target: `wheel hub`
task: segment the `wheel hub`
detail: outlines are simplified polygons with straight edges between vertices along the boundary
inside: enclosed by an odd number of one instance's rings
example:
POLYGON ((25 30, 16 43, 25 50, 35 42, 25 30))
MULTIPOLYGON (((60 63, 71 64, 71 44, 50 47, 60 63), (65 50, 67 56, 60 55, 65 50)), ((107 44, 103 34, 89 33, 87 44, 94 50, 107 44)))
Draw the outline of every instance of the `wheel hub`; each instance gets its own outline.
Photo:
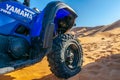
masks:
POLYGON ((66 56, 67 59, 69 64, 72 64, 74 59, 74 53, 70 51, 69 50, 66 56))
POLYGON ((77 53, 76 49, 77 51, 76 47, 77 48, 75 45, 71 45, 67 47, 69 48, 66 49, 65 58, 65 62, 67 67, 71 69, 75 69, 77 65, 78 61, 79 54, 78 56, 77 53))

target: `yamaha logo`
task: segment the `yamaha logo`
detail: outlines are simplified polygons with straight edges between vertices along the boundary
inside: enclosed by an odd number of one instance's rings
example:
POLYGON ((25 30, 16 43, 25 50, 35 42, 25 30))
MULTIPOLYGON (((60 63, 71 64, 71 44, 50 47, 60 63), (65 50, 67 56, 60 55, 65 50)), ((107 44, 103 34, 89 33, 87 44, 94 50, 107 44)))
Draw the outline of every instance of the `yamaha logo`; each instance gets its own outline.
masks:
POLYGON ((6 9, 8 12, 12 12, 24 17, 28 18, 32 20, 33 16, 34 13, 31 11, 27 9, 26 8, 22 10, 22 9, 16 7, 8 4, 6 4, 6 9))

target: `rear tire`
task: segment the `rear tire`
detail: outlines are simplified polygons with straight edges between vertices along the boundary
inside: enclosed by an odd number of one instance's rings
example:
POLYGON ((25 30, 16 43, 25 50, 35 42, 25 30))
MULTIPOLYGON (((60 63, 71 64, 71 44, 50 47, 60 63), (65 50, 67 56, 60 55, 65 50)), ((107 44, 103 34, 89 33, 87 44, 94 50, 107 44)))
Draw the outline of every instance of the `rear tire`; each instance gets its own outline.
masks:
POLYGON ((74 37, 68 34, 62 34, 60 35, 53 40, 53 46, 52 51, 49 55, 48 53, 48 60, 50 68, 50 69, 56 76, 60 78, 64 78, 66 79, 75 75, 81 71, 81 68, 83 61, 82 49, 79 43, 76 39, 72 38, 74 37))

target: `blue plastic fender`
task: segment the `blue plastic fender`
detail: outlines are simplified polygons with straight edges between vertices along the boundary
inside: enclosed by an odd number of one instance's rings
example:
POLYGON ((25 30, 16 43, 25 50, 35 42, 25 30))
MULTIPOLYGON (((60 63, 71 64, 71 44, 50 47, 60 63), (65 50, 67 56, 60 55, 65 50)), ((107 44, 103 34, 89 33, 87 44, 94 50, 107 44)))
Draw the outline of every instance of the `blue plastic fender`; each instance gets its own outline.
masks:
POLYGON ((6 1, 4 2, 0 2, 0 13, 4 14, 10 17, 20 21, 26 24, 28 24, 33 20, 36 15, 37 15, 35 11, 31 9, 26 6, 21 4, 21 3, 13 1, 6 1))

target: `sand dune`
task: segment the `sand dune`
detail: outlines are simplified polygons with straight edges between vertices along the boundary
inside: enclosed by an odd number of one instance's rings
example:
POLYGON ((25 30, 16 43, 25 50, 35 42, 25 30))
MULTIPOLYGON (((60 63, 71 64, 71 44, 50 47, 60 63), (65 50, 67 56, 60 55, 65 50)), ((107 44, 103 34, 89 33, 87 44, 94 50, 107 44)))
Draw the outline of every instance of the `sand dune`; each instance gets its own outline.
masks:
POLYGON ((118 28, 120 28, 120 20, 117 21, 113 23, 108 25, 104 25, 92 27, 81 27, 73 28, 71 31, 75 32, 77 37, 91 36, 97 34, 101 32, 104 32, 112 30, 118 28))

